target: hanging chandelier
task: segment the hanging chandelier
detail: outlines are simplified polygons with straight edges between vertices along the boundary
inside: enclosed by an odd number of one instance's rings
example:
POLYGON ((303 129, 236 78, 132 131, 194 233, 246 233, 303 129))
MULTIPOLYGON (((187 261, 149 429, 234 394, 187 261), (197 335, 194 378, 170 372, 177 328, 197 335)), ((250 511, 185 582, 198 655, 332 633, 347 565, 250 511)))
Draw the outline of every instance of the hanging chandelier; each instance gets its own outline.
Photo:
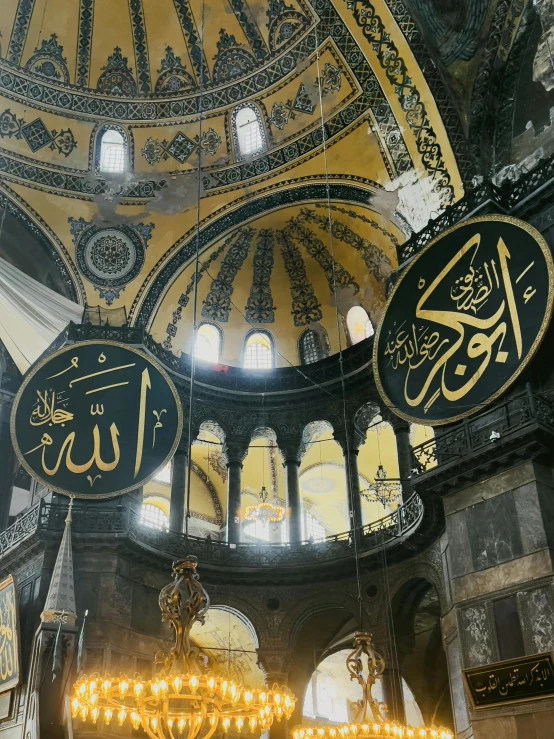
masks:
POLYGON ((392 478, 387 478, 387 474, 382 464, 379 464, 375 475, 373 484, 359 493, 369 502, 379 503, 384 506, 388 506, 393 503, 400 502, 402 494, 402 485, 400 479, 392 478))
POLYGON ((268 503, 268 493, 266 487, 262 486, 259 496, 261 502, 256 505, 246 507, 245 512, 245 519, 251 521, 258 521, 264 524, 281 522, 285 515, 285 509, 279 505, 275 496, 272 501, 268 503))
POLYGON ((396 737, 402 739, 453 739, 452 731, 442 728, 414 728, 404 726, 395 721, 388 721, 381 712, 387 710, 386 705, 376 700, 372 694, 372 689, 377 680, 382 676, 385 668, 384 658, 374 649, 371 634, 364 632, 357 632, 354 638, 354 651, 346 657, 346 666, 352 680, 356 680, 362 688, 362 700, 357 703, 357 710, 352 722, 340 725, 304 725, 293 728, 292 739, 377 739, 384 737, 396 737), (363 654, 367 659, 367 677, 364 677, 363 654))
POLYGON ((150 739, 194 739, 201 734, 202 739, 209 739, 219 727, 225 733, 232 729, 241 732, 244 727, 252 733, 269 729, 274 720, 291 717, 297 699, 286 687, 274 685, 271 689, 249 689, 236 680, 211 673, 207 669, 207 659, 200 649, 191 643, 190 632, 194 622, 203 623, 210 604, 208 595, 196 575, 197 557, 190 556, 173 564, 174 581, 160 591, 159 602, 163 621, 170 621, 175 632, 176 641, 173 650, 161 657, 162 668, 153 679, 143 680, 137 673, 132 679, 123 674, 116 678, 94 674, 89 677, 84 675, 75 684, 71 707, 73 716, 95 724, 101 717, 107 726, 112 720, 122 726, 129 720, 135 730, 142 727, 150 739))

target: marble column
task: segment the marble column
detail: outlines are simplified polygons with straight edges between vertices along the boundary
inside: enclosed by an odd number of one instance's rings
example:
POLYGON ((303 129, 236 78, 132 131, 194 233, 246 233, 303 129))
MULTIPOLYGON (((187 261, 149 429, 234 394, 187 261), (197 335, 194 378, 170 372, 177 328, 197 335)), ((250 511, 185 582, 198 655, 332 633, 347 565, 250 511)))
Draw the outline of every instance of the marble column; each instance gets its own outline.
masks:
POLYGON ((346 444, 343 449, 345 464, 347 499, 349 515, 350 529, 355 530, 363 525, 358 466, 358 449, 350 444, 347 448, 346 444))
POLYGON ((289 515, 289 541, 296 544, 302 540, 302 510, 299 483, 299 470, 300 462, 297 458, 291 457, 287 457, 284 464, 286 476, 286 485, 287 507, 289 515))
POLYGON ((0 397, 0 530, 4 530, 8 527, 9 519, 9 514, 12 497, 15 456, 12 445, 10 433, 10 422, 11 404, 3 403, 0 397))
POLYGON ((406 722, 404 698, 402 684, 402 678, 399 670, 391 667, 386 667, 381 679, 383 692, 383 700, 387 706, 387 718, 391 721, 397 721, 404 726, 406 722))
POLYGON ((171 484, 170 515, 170 530, 175 532, 182 533, 184 528, 185 500, 185 493, 188 464, 188 455, 186 450, 178 448, 173 457, 171 484))
POLYGON ((410 441, 410 427, 409 423, 398 418, 397 420, 392 422, 392 427, 395 434, 397 450, 399 473, 402 483, 402 497, 404 504, 410 498, 413 492, 411 483, 412 469, 412 453, 410 441))
POLYGON ((225 450, 227 458, 228 482, 227 509, 226 536, 227 543, 235 544, 239 543, 241 539, 241 482, 242 464, 247 452, 247 446, 226 445, 225 450))

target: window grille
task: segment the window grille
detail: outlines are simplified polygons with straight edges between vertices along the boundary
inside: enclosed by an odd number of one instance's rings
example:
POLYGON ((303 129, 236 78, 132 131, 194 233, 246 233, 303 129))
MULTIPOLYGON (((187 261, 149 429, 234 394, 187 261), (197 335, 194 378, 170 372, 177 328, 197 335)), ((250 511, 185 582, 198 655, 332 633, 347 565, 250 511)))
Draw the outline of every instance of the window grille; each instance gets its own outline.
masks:
POLYGON ((273 353, 271 341, 268 335, 264 333, 254 333, 247 338, 244 357, 244 367, 250 369, 271 369, 273 366, 273 353))
POLYGON ((140 523, 144 526, 160 530, 169 530, 169 523, 168 516, 157 506, 146 503, 142 505, 141 512, 140 523))
POLYGON ((100 172, 117 173, 125 172, 125 142, 122 134, 118 130, 109 129, 103 133, 101 141, 100 154, 100 163, 99 168, 100 172))

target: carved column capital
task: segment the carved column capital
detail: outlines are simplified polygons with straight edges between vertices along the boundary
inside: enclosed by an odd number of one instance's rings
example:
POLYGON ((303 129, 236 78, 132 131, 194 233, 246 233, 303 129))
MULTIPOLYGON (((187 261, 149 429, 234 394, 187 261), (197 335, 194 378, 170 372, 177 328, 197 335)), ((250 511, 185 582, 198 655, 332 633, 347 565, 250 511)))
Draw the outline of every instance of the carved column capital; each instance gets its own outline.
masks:
POLYGON ((263 648, 259 648, 257 662, 260 667, 265 673, 267 686, 270 687, 275 683, 282 684, 287 684, 292 661, 292 651, 287 649, 263 648))
POLYGON ((304 451, 301 437, 299 436, 290 437, 278 436, 277 441, 278 447, 284 463, 293 462, 297 462, 299 465, 304 451))
POLYGON ((227 441, 222 450, 227 459, 227 466, 235 464, 240 464, 241 466, 248 452, 248 442, 241 442, 227 441))

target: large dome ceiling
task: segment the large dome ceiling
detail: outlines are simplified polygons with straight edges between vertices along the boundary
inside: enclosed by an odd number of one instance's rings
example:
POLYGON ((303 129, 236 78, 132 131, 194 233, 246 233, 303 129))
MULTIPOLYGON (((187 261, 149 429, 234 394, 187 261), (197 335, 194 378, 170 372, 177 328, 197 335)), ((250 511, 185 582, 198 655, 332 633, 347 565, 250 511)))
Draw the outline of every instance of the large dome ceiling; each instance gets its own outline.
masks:
MULTIPOLYGON (((0 205, 37 237, 76 301, 109 309, 125 309, 131 323, 143 326, 171 352, 190 351, 191 297, 197 246, 199 259, 198 314, 218 324, 224 333, 223 362, 238 363, 243 339, 251 325, 272 331, 285 362, 298 363, 297 337, 305 327, 315 323, 327 329, 332 351, 338 349, 336 308, 341 322, 350 306, 363 305, 375 322, 383 303, 385 279, 396 266, 396 245, 461 194, 469 169, 467 150, 457 115, 406 5, 392 0, 254 0, 46 0, 3 0, 0 24, 0 205), (97 166, 102 132, 113 129, 126 141, 124 173, 104 174, 97 166), (250 156, 240 151, 236 116, 248 104, 261 126, 262 147, 250 156), (337 296, 329 280, 329 259, 336 258, 337 296)), ((1 235, 3 254, 19 249, 9 231, 1 235)))

